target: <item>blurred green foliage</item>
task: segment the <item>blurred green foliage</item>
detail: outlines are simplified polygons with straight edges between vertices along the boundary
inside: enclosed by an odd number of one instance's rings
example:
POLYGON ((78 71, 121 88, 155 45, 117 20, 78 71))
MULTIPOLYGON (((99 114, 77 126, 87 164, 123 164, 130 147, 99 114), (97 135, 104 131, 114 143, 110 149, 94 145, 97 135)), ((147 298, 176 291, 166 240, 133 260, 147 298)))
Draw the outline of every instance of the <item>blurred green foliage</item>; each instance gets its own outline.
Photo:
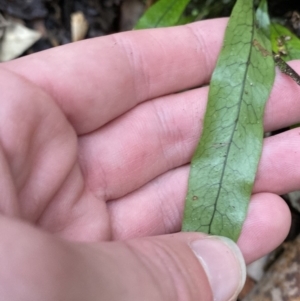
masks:
MULTIPOLYGON (((221 0, 217 1, 213 0, 160 0, 154 1, 151 6, 140 19, 135 28, 136 29, 140 29, 181 25, 200 20, 229 16, 236 1, 237 0, 221 0)), ((284 60, 299 59, 300 57, 300 39, 282 24, 286 24, 286 15, 281 15, 272 21, 271 36, 273 52, 280 54, 284 60)), ((281 10, 283 2, 280 0, 275 0, 267 2, 272 9, 276 15, 281 7, 281 10)), ((289 0, 285 2, 287 7, 293 8, 293 3, 289 0)), ((259 0, 254 0, 255 5, 259 5, 259 0)))

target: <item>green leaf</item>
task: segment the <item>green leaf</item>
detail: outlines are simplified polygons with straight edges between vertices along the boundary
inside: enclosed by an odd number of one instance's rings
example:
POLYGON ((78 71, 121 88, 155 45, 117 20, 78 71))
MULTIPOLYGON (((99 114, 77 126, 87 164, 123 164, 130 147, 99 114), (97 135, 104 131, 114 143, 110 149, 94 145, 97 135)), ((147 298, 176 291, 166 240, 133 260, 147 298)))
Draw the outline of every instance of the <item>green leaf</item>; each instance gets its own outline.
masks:
POLYGON ((150 7, 140 19, 134 29, 141 29, 161 27, 165 27, 172 26, 176 25, 190 0, 160 0, 150 7))
POLYGON ((226 236, 236 241, 239 236, 247 211, 249 201, 262 148, 263 132, 263 116, 265 104, 269 96, 274 81, 275 71, 270 42, 263 32, 263 25, 255 18, 252 0, 238 0, 233 10, 226 30, 223 47, 211 80, 202 136, 192 159, 182 230, 204 232, 209 234, 226 236))
POLYGON ((256 11, 256 17, 257 21, 260 26, 261 29, 268 39, 270 39, 271 32, 270 29, 270 20, 268 12, 268 8, 267 1, 265 0, 261 0, 258 8, 256 11))
POLYGON ((273 52, 277 53, 282 54, 282 59, 286 61, 296 59, 300 59, 300 39, 295 35, 288 29, 280 24, 276 23, 272 23, 271 30, 271 36, 272 48, 273 52))
POLYGON ((194 22, 196 17, 192 16, 185 16, 183 13, 177 22, 176 25, 183 25, 194 22))

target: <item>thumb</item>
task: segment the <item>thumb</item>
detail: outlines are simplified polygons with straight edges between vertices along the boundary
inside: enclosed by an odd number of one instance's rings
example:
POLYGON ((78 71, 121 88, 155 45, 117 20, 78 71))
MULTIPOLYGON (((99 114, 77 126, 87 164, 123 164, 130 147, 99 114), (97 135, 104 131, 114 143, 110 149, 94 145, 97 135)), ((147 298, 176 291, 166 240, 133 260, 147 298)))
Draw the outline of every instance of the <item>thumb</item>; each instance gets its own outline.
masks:
POLYGON ((175 300, 184 301, 204 301, 208 300, 223 301, 236 300, 238 294, 244 285, 246 270, 242 255, 235 243, 226 238, 207 236, 195 233, 179 233, 172 235, 137 239, 124 242, 115 242, 101 243, 93 246, 93 251, 89 250, 88 256, 84 256, 88 272, 83 273, 86 282, 89 274, 90 276, 89 284, 95 283, 94 290, 89 285, 89 292, 85 294, 85 300, 94 300, 86 298, 88 294, 95 296, 95 300, 153 301, 171 301, 175 300))
POLYGON ((64 241, 37 229, 26 223, 0 216, 0 300, 28 300, 101 301, 228 301, 234 300, 245 282, 245 265, 241 254, 237 246, 227 238, 206 236, 198 233, 180 233, 169 235, 136 239, 125 241, 90 243, 77 243, 64 241))

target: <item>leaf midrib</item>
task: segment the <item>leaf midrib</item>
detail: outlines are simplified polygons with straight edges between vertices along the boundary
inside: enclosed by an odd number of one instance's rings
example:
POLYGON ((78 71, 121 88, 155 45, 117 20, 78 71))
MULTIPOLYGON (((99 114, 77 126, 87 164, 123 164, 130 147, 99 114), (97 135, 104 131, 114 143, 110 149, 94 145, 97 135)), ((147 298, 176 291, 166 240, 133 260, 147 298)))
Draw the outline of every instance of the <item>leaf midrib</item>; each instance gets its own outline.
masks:
POLYGON ((221 175, 220 182, 214 206, 213 213, 209 222, 209 227, 208 232, 211 233, 211 229, 217 209, 218 202, 220 193, 222 186, 224 176, 227 165, 228 158, 228 154, 230 153, 231 146, 233 142, 233 138, 236 131, 236 128, 240 117, 240 113, 242 104, 242 97, 245 91, 245 85, 246 79, 250 66, 248 63, 250 60, 253 48, 252 42, 254 37, 254 30, 255 32, 254 25, 254 14, 252 14, 252 32, 251 39, 250 41, 251 45, 248 57, 246 63, 247 66, 246 69, 243 80, 242 81, 242 87, 239 99, 240 99, 237 115, 237 117, 235 121, 235 125, 231 135, 230 138, 227 148, 226 155, 223 166, 221 175))

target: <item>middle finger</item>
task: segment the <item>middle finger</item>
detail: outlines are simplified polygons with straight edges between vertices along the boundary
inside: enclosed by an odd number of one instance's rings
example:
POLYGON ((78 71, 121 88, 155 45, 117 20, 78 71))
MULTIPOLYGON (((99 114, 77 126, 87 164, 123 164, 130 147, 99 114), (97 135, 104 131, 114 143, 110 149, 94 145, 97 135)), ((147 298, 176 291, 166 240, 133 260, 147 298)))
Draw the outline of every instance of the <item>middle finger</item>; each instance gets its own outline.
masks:
MULTIPOLYGON (((208 88, 205 87, 177 94, 158 98, 144 103, 99 130, 80 138, 80 154, 82 167, 90 187, 95 194, 105 194, 107 200, 121 197, 138 188, 159 175, 173 168, 180 166, 189 162, 196 147, 201 133, 207 98, 208 88)), ((266 191, 281 193, 300 188, 300 175, 295 167, 300 158, 300 153, 293 146, 300 138, 297 129, 283 134, 266 139, 255 186, 255 191, 266 191)), ((300 89, 289 77, 279 74, 277 78, 265 111, 265 130, 269 131, 292 125, 300 121, 300 102, 298 98, 300 89)), ((294 67, 300 69, 300 63, 295 62, 294 67)))

